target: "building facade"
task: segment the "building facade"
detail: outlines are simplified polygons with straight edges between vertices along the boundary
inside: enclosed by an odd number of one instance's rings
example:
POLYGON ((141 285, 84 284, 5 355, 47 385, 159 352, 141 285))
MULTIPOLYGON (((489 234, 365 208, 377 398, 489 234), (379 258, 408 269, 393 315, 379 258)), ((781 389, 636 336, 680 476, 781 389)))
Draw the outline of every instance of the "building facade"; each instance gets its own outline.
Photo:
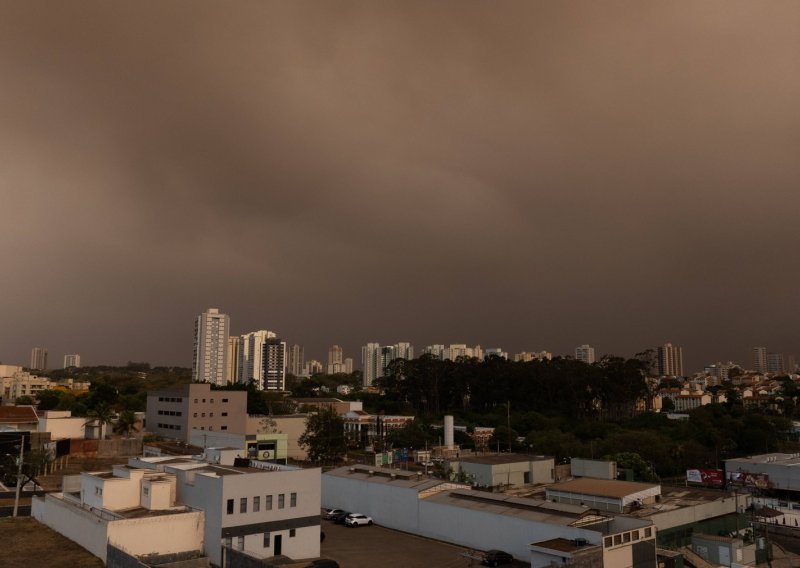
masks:
POLYGON ((575 348, 575 359, 583 362, 588 364, 592 364, 596 361, 595 356, 595 350, 591 345, 585 344, 575 348))
POLYGON ((245 433, 247 429, 247 391, 212 390, 209 383, 191 383, 184 386, 182 390, 170 391, 154 391, 147 393, 146 430, 164 437, 178 439, 188 442, 191 430, 218 431, 232 433, 245 433))
POLYGON ((298 344, 294 344, 287 351, 287 372, 295 377, 303 375, 305 362, 304 357, 304 348, 298 344))
POLYGON ((767 373, 767 348, 762 346, 757 346, 752 348, 752 369, 758 373, 767 373))
POLYGON ((31 370, 47 370, 47 361, 48 353, 46 348, 40 347, 34 347, 31 352, 30 367, 31 370))
POLYGON ((81 368, 81 358, 80 354, 68 354, 64 356, 63 367, 64 369, 75 368, 81 368))
POLYGON ((239 382, 246 384, 253 380, 257 387, 262 390, 264 389, 264 381, 267 358, 265 355, 265 346, 268 339, 277 339, 277 335, 274 332, 266 330, 260 330, 242 335, 239 356, 238 366, 239 382))
POLYGON ((682 348, 678 346, 674 346, 670 342, 658 347, 657 356, 658 372, 660 376, 673 377, 679 377, 684 376, 683 369, 683 365, 682 348))
POLYGON ((204 313, 199 315, 195 320, 193 353, 192 378, 193 382, 205 382, 224 386, 228 381, 228 357, 229 347, 228 343, 230 323, 229 316, 221 313, 215 308, 210 308, 204 313))

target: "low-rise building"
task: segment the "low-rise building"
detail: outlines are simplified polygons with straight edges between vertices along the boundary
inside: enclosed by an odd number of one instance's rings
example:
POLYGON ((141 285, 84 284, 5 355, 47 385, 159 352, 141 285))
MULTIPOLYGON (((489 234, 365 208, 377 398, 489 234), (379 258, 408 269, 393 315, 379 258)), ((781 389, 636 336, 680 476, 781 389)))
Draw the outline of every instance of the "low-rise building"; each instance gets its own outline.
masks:
POLYGON ((82 417, 72 417, 70 410, 64 411, 47 410, 42 412, 42 414, 39 418, 38 427, 38 432, 49 432, 51 440, 73 439, 78 438, 85 438, 86 428, 86 418, 82 417))
POLYGON ((234 433, 245 433, 247 429, 247 392, 238 390, 212 390, 210 383, 193 383, 184 385, 181 390, 171 391, 154 391, 147 394, 146 431, 168 438, 174 438, 188 442, 191 430, 210 431, 218 431, 234 433))
POLYGON ((501 549, 537 568, 547 566, 563 558, 550 542, 554 539, 577 542, 601 562, 592 565, 617 568, 655 566, 655 546, 656 530, 651 521, 597 511, 588 507, 472 490, 467 485, 428 478, 412 472, 365 466, 341 467, 322 475, 323 506, 359 511, 372 517, 378 525, 479 550, 501 549))
POLYGON ((458 469, 473 484, 483 487, 517 486, 531 484, 553 483, 555 479, 555 465, 553 457, 541 456, 528 456, 521 454, 492 454, 494 455, 462 457, 454 469, 458 469))
POLYGON ((258 558, 284 555, 294 559, 316 558, 320 552, 320 469, 303 469, 275 464, 260 464, 246 460, 236 462, 243 465, 211 464, 188 457, 130 458, 129 467, 152 469, 175 475, 177 480, 177 498, 179 502, 205 512, 204 540, 206 553, 214 564, 222 565, 223 550, 232 548, 258 558))
POLYGON ((176 480, 174 475, 123 466, 115 466, 112 471, 82 473, 78 479, 65 479, 65 486, 72 485, 74 490, 34 497, 32 503, 32 517, 74 541, 106 563, 108 543, 133 555, 176 554, 203 550, 204 513, 176 503, 176 480))
POLYGON ((619 513, 627 512, 631 510, 656 501, 661 491, 660 485, 643 483, 591 478, 580 478, 550 486, 546 488, 546 498, 550 501, 564 503, 586 505, 598 510, 619 513))

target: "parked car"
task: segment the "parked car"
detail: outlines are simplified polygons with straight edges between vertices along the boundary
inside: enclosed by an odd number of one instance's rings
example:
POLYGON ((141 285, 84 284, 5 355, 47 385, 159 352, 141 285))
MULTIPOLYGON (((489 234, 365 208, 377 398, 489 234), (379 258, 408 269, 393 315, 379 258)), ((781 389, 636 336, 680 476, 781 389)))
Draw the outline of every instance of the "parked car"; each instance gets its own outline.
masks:
POLYGON ((332 559, 321 558, 311 562, 311 568, 339 568, 338 562, 332 559))
POLYGON ((323 518, 327 520, 331 520, 333 517, 342 513, 346 513, 344 510, 340 509, 327 509, 323 514, 323 518))
POLYGON ((352 513, 346 517, 344 523, 346 526, 353 527, 357 527, 363 525, 369 526, 373 524, 371 517, 358 513, 352 513))
POLYGON ((514 559, 512 555, 506 552, 499 550, 488 550, 484 556, 482 564, 493 567, 512 563, 514 559))
POLYGON ((344 524, 345 522, 346 517, 350 515, 350 513, 345 511, 343 511, 339 513, 334 515, 329 519, 331 520, 336 524, 344 524))

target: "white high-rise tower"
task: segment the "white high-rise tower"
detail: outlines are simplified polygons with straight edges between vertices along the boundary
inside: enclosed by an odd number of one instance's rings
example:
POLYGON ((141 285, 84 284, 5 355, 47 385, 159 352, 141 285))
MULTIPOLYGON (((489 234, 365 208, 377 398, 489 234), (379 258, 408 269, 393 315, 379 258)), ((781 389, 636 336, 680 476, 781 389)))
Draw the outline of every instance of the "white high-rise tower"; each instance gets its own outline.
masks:
POLYGON ((204 313, 199 315, 195 320, 192 377, 193 382, 206 382, 224 386, 228 381, 227 371, 229 330, 230 324, 228 315, 219 313, 219 309, 211 308, 204 313))
POLYGON ((591 364, 595 362, 595 350, 591 345, 585 344, 575 348, 575 359, 584 363, 591 364))

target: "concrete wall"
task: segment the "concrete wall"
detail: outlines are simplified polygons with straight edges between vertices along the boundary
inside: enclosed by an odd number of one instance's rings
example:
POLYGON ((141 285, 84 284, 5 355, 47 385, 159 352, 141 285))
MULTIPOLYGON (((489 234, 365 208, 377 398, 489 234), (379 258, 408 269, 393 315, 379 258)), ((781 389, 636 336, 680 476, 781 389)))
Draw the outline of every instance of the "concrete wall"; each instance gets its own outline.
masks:
POLYGON ((108 541, 115 545, 120 546, 133 555, 144 555, 153 553, 164 554, 179 553, 202 550, 203 542, 204 512, 200 511, 194 511, 185 513, 114 521, 108 523, 108 541))
MULTIPOLYGON (((274 430, 280 433, 287 434, 288 449, 287 447, 288 457, 291 459, 303 461, 307 459, 307 453, 305 449, 299 446, 298 441, 299 437, 305 432, 306 426, 307 414, 299 414, 295 415, 284 415, 272 416, 271 418, 275 423, 274 430)), ((265 432, 263 421, 264 416, 248 416, 247 425, 247 434, 251 435, 265 432)))
POLYGON ((571 472, 573 476, 580 477, 588 477, 601 479, 616 480, 617 470, 616 462, 612 461, 584 459, 582 458, 573 458, 571 461, 571 472))
MULTIPOLYGON (((45 417, 41 417, 38 426, 38 432, 50 432, 52 440, 79 438, 85 438, 85 428, 86 418, 63 416, 51 416, 50 411, 46 411, 45 417)), ((65 414, 69 414, 68 410, 65 414)))
POLYGON ((32 502, 32 516, 38 521, 48 526, 81 546, 105 562, 106 558, 107 527, 108 523, 94 515, 77 507, 65 503, 53 495, 47 495, 43 497, 33 497, 32 502))
MULTIPOLYGON (((661 512, 654 514, 649 517, 660 531, 698 522, 708 519, 734 513, 736 510, 736 504, 733 495, 729 497, 719 500, 661 512)), ((739 496, 739 503, 740 507, 746 506, 746 496, 739 496)))
POLYGON ((338 508, 353 512, 359 512, 372 517, 375 523, 390 528, 407 532, 417 532, 419 527, 419 506, 418 493, 416 489, 396 485, 365 482, 332 475, 322 475, 322 506, 326 508, 338 508))
POLYGON ((117 438, 106 440, 97 440, 97 457, 138 456, 142 454, 143 442, 141 438, 117 438))

